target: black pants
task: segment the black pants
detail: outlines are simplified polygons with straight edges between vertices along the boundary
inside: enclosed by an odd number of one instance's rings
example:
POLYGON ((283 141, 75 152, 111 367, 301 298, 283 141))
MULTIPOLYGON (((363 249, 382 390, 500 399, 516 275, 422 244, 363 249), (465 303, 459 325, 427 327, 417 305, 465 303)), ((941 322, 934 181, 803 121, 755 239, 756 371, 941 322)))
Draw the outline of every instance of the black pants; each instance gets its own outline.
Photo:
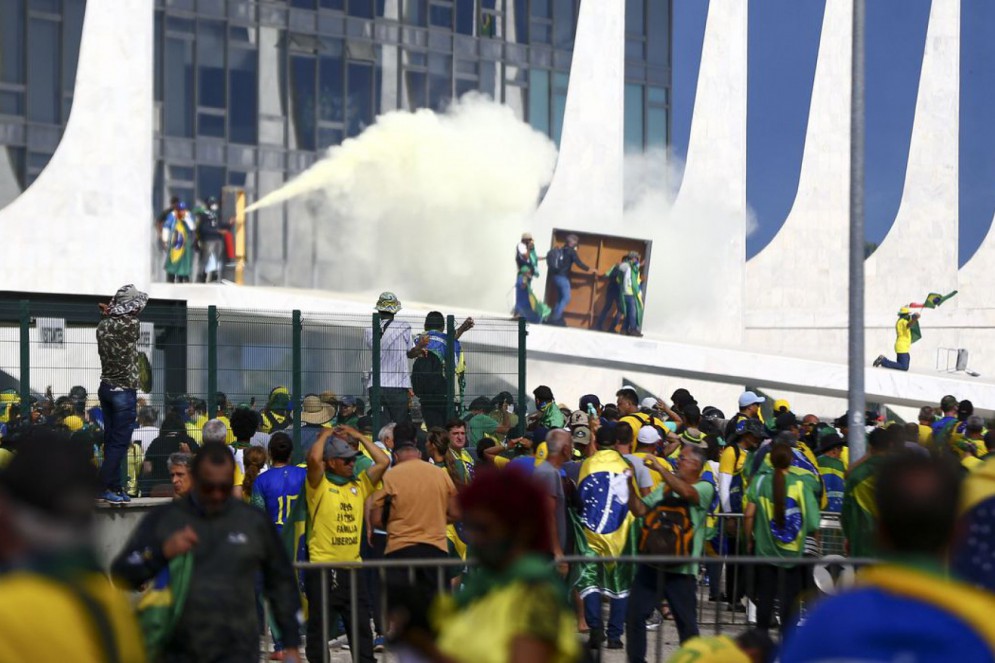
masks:
POLYGON ((395 388, 381 387, 380 392, 381 407, 383 414, 379 425, 383 426, 392 423, 400 423, 404 421, 408 421, 410 417, 409 410, 408 390, 404 388, 395 388))
POLYGON ((645 621, 658 606, 663 598, 667 601, 676 624, 681 643, 699 634, 697 619, 696 579, 694 575, 668 572, 645 565, 639 565, 630 591, 626 621, 626 647, 628 662, 633 663, 643 663, 646 658, 647 642, 645 621))
MULTIPOLYGON (((365 576, 370 606, 371 606, 374 628, 377 635, 385 635, 386 631, 383 621, 383 609, 382 596, 385 582, 381 583, 381 575, 382 569, 370 568, 362 572, 365 576)), ((383 559, 388 535, 374 531, 372 539, 372 545, 366 543, 365 536, 362 545, 362 559, 367 560, 376 560, 383 559)))
POLYGON ((781 567, 770 565, 757 565, 754 569, 754 578, 757 608, 756 619, 757 628, 768 630, 773 622, 773 612, 775 597, 780 605, 781 623, 781 633, 791 628, 797 619, 797 604, 801 591, 804 571, 803 567, 781 567))
MULTIPOLYGON (((440 568, 421 567, 407 568, 390 568, 387 575, 388 587, 388 604, 391 609, 403 600, 401 594, 422 601, 425 606, 431 605, 439 591, 440 579, 444 590, 446 581, 445 570, 440 568)), ((385 558, 391 560, 444 559, 449 556, 447 552, 428 544, 415 544, 386 554, 385 558)))
MULTIPOLYGON (((326 576, 328 587, 328 613, 324 616, 328 621, 329 634, 334 627, 337 617, 341 616, 346 628, 346 633, 351 649, 355 651, 358 645, 359 660, 368 663, 375 662, 370 621, 370 611, 364 579, 361 571, 357 571, 354 576, 357 583, 357 610, 359 643, 353 642, 352 612, 350 608, 351 580, 349 570, 327 570, 326 576)), ((313 570, 305 573, 305 591, 309 605, 306 651, 308 661, 319 663, 324 660, 323 655, 329 645, 323 636, 321 589, 321 571, 313 570)))
POLYGON ((447 421, 447 417, 446 396, 430 395, 426 394, 425 396, 419 396, 423 418, 426 428, 429 430, 434 427, 444 428, 447 421))

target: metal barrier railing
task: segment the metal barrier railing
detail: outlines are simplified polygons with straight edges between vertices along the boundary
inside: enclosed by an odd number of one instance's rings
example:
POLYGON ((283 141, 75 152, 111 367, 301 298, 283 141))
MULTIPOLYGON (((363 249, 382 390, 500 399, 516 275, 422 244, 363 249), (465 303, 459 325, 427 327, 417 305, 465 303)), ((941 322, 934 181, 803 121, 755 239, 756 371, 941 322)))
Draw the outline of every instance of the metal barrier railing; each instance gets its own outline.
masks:
MULTIPOLYGON (((371 619, 373 615, 359 615, 359 573, 371 572, 379 578, 380 619, 385 629, 388 622, 387 603, 387 571, 406 570, 409 583, 414 585, 416 570, 435 569, 436 590, 441 594, 447 591, 447 571, 466 571, 479 564, 473 559, 444 558, 440 559, 373 559, 350 563, 344 562, 328 563, 300 562, 294 565, 300 571, 320 574, 323 654, 322 662, 330 661, 329 640, 329 573, 348 572, 350 588, 350 653, 353 661, 359 661, 359 626, 361 618, 371 619)), ((578 555, 566 555, 555 560, 551 559, 549 564, 586 565, 647 565, 656 567, 662 576, 666 566, 696 564, 701 567, 718 561, 736 570, 764 565, 784 564, 812 569, 825 566, 841 566, 853 569, 879 563, 871 558, 809 557, 788 558, 739 555, 690 557, 678 556, 634 555, 615 557, 597 557, 578 555)), ((714 622, 706 623, 702 620, 702 609, 698 611, 698 626, 713 626, 715 635, 721 634, 724 627, 748 628, 748 621, 723 621, 719 619, 720 605, 717 601, 714 622)), ((654 661, 663 660, 664 642, 664 628, 662 623, 656 630, 654 661)), ((779 575, 777 590, 785 580, 779 575)), ((600 651, 594 653, 595 659, 600 661, 600 651)), ((700 598, 701 586, 696 594, 700 598)))

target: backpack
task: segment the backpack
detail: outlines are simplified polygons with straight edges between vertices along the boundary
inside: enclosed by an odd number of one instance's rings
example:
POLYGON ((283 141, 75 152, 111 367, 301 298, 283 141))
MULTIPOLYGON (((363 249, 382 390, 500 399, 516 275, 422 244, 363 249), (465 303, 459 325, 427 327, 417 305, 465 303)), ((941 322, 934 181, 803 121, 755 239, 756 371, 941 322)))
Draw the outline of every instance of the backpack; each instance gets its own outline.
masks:
POLYGON ((445 395, 447 391, 447 384, 445 376, 444 365, 434 353, 428 352, 425 356, 419 357, 414 361, 411 375, 412 389, 419 398, 423 396, 445 395))
POLYGON ((648 555, 677 556, 690 556, 693 548, 694 529, 687 500, 669 492, 664 499, 651 508, 644 518, 639 540, 639 552, 648 555))
POLYGON ((547 264, 551 272, 558 272, 562 270, 566 263, 567 259, 566 253, 563 248, 553 248, 547 255, 547 264))

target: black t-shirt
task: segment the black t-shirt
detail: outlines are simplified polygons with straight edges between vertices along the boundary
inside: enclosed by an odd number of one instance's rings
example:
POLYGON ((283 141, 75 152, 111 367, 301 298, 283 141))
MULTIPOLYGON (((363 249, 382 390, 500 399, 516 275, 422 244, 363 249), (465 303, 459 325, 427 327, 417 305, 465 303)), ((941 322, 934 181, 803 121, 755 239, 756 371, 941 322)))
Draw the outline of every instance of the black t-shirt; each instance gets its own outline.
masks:
POLYGON ((150 444, 145 456, 145 460, 151 463, 152 468, 150 473, 141 477, 144 483, 150 488, 155 485, 170 482, 168 459, 171 454, 181 451, 180 444, 185 442, 192 453, 196 452, 198 444, 184 432, 167 432, 156 437, 150 444))

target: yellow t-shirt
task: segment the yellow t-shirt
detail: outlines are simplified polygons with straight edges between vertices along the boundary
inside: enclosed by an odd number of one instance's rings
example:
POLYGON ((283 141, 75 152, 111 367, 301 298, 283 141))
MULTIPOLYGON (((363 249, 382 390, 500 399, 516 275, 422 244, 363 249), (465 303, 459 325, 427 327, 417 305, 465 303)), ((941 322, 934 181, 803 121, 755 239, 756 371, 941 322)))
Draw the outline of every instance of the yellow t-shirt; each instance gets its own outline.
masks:
POLYGON ((895 352, 899 354, 909 353, 912 343, 912 338, 909 320, 900 317, 896 324, 896 333, 895 352))
POLYGON ((654 421, 662 426, 663 422, 648 415, 641 412, 637 412, 620 418, 619 423, 623 422, 629 424, 632 430, 632 437, 630 442, 634 450, 639 432, 644 425, 651 425, 654 421))
POLYGON ((733 639, 727 636, 716 636, 712 637, 695 637, 687 641, 668 659, 666 663, 750 663, 751 659, 738 647, 733 639))
MULTIPOLYGON (((647 471, 648 471, 653 483, 650 491, 654 490, 663 483, 663 476, 655 470, 647 467, 647 471)), ((644 460, 648 457, 653 456, 653 454, 642 452, 634 452, 632 455, 644 460)))
POLYGON ((187 435, 199 444, 202 442, 202 429, 208 420, 206 416, 198 415, 194 420, 190 421, 185 424, 187 435))
MULTIPOLYGON (((0 583, 0 661, 71 661, 83 663, 102 663, 109 660, 90 618, 74 593, 59 583, 33 572, 17 571, 4 575, 0 583)), ((146 661, 144 643, 133 611, 127 597, 112 586, 104 575, 93 573, 81 581, 83 590, 104 608, 104 612, 115 635, 120 661, 129 663, 146 661)))
POLYGON ((730 445, 724 448, 720 456, 719 471, 722 474, 727 474, 731 476, 737 475, 741 473, 749 452, 740 449, 738 455, 732 445, 730 445))
POLYGON ((364 502, 375 490, 366 471, 342 486, 333 483, 323 474, 321 483, 316 489, 305 480, 307 502, 312 528, 308 545, 311 562, 349 562, 360 561, 360 546, 363 534, 364 502))
POLYGON ((918 440, 921 445, 926 446, 930 446, 932 439, 932 427, 918 423, 918 440))

